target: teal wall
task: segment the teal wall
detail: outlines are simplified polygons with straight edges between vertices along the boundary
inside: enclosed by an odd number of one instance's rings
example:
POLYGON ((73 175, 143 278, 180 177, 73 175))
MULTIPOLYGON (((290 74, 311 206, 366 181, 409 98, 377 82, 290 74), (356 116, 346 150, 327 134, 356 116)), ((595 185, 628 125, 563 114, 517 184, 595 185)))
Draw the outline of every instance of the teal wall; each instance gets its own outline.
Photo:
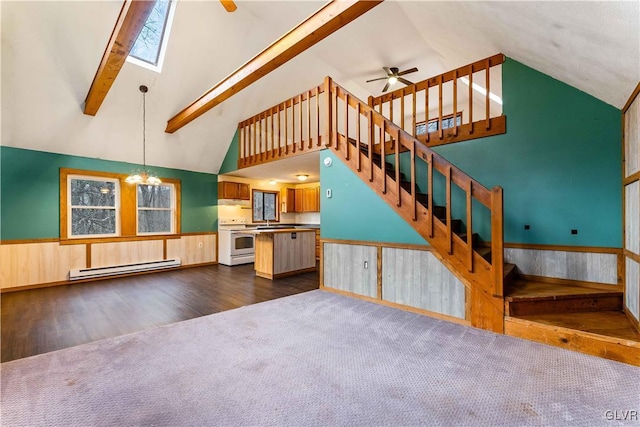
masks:
POLYGON ((322 150, 320 154, 321 206, 321 237, 327 238, 404 243, 424 245, 428 243, 387 204, 340 160, 335 155, 332 150, 322 150), (331 167, 325 167, 322 161, 327 157, 331 157, 333 162, 331 167), (332 198, 326 198, 326 189, 332 189, 332 198))
MULTIPOLYGON (((621 247, 622 232, 621 155, 621 111, 587 94, 508 58, 502 67, 504 113, 507 118, 507 134, 436 147, 437 152, 487 187, 500 186, 504 188, 505 241, 515 243, 612 247, 621 247), (579 234, 571 235, 571 229, 577 229, 579 234), (530 224, 530 230, 524 230, 524 224, 530 224)), ((328 238, 415 243, 415 238, 402 226, 396 225, 399 218, 391 209, 369 213, 380 208, 369 197, 355 194, 368 188, 359 178, 338 161, 330 168, 321 167, 321 185, 324 190, 338 184, 343 190, 352 189, 350 193, 335 202, 323 204, 321 217, 323 236, 328 238), (353 216, 375 217, 375 221, 357 226, 341 219, 344 215, 353 216), (380 229, 384 229, 384 238, 380 238, 380 229), (323 210, 330 205, 329 212, 323 210)), ((487 240, 489 235, 489 218, 484 207, 474 206, 474 227, 480 227, 481 236, 487 240)), ((454 198, 454 208, 464 212, 464 202, 460 191, 454 198)), ((404 159, 404 167, 408 177, 409 162, 404 159)), ((426 170, 418 166, 419 177, 426 170)), ((435 191, 436 200, 443 196, 435 191)))
MULTIPOLYGON (((119 173, 128 173, 140 165, 44 152, 0 146, 0 239, 6 240, 50 238, 59 238, 59 167, 119 173)), ((213 231, 217 230, 217 175, 156 167, 152 167, 160 177, 181 179, 181 232, 190 232, 213 231)))
POLYGON ((219 171, 219 174, 223 174, 235 171, 238 169, 238 163, 239 153, 238 144, 239 138, 238 131, 236 131, 230 145, 219 171))

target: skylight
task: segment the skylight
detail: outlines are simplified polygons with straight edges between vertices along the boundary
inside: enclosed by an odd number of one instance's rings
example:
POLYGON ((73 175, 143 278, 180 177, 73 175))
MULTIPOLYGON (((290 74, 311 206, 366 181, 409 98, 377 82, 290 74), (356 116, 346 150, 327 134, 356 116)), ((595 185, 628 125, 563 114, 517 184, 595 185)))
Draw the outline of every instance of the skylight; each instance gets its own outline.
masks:
POLYGON ((160 72, 161 70, 171 27, 176 1, 168 0, 158 0, 154 7, 128 56, 127 61, 155 71, 160 72))

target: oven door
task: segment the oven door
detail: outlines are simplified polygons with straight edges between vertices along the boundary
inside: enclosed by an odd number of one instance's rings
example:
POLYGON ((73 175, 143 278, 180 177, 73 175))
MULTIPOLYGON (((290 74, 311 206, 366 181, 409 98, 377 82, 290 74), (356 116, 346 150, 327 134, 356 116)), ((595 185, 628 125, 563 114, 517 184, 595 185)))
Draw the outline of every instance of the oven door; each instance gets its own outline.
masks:
POLYGON ((254 235, 250 233, 236 232, 231 231, 231 256, 244 255, 255 254, 254 243, 254 235))

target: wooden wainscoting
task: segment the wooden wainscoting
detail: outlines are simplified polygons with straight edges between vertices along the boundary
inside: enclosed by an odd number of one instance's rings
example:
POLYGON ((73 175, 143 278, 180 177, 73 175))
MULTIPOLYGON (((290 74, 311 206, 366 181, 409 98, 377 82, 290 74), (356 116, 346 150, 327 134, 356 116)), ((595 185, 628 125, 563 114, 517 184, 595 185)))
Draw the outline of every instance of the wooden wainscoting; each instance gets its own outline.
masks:
POLYGON ((517 265, 519 273, 524 276, 539 278, 551 278, 584 282, 590 282, 618 286, 622 283, 622 274, 620 266, 622 260, 622 251, 618 248, 587 247, 505 243, 505 262, 517 265))
POLYGON ((217 233, 202 234, 190 233, 188 234, 183 234, 180 239, 171 240, 167 240, 166 253, 165 259, 180 258, 183 266, 200 265, 210 263, 217 263, 218 259, 217 254, 217 233))
POLYGON ((54 282, 61 282, 68 280, 68 274, 70 269, 86 268, 86 245, 61 245, 56 241, 31 241, 28 243, 0 244, 0 288, 2 289, 54 282))
POLYGON ((470 325, 469 316, 468 292, 463 283, 444 266, 431 247, 424 245, 398 244, 379 242, 321 239, 320 284, 321 289, 351 296, 400 309, 462 324, 470 325))
POLYGON ((163 240, 145 240, 141 241, 121 242, 91 244, 91 268, 100 267, 105 267, 117 265, 133 264, 143 262, 155 261, 163 259, 163 240))
POLYGON ((187 233, 169 236, 149 236, 145 238, 137 237, 131 241, 114 241, 108 242, 98 239, 94 244, 84 241, 71 245, 69 239, 62 243, 57 239, 38 239, 19 241, 5 241, 0 244, 0 292, 68 284, 69 270, 96 267, 119 265, 175 258, 180 258, 183 267, 217 263, 217 232, 205 232, 201 233, 187 233))

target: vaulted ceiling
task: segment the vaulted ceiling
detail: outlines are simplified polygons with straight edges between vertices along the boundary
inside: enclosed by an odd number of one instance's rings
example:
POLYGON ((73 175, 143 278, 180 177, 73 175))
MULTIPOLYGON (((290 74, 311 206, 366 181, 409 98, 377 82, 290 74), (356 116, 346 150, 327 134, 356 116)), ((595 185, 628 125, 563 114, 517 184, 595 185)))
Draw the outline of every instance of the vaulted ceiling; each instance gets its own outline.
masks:
POLYGON ((158 73, 126 63, 95 118, 82 114, 82 105, 121 7, 121 1, 27 2, 1 2, 2 27, 2 145, 136 163, 142 162, 142 105, 138 85, 149 85, 147 97, 147 164, 204 172, 217 173, 239 121, 317 84, 328 74, 361 98, 379 94, 384 82, 364 83, 381 75, 383 66, 418 67, 420 71, 410 76, 414 82, 499 52, 620 108, 640 80, 640 2, 479 2, 387 1, 173 134, 164 133, 167 120, 261 50, 324 4, 316 1, 240 1, 235 13, 227 13, 217 1, 198 2, 179 0, 162 73, 158 73))

